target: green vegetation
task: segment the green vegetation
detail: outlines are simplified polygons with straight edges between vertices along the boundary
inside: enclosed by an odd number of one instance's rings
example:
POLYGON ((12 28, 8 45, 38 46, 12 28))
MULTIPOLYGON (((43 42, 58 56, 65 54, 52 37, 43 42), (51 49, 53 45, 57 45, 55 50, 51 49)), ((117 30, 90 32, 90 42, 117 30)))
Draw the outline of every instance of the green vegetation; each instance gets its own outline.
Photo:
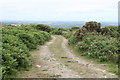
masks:
POLYGON ((42 45, 43 44, 47 41, 51 39, 51 37, 49 33, 43 31, 39 31, 37 30, 33 27, 31 25, 27 26, 22 25, 21 27, 4 27, 2 30, 2 39, 3 37, 2 42, 2 70, 3 78, 8 78, 14 75, 14 76, 17 75, 18 71, 21 70, 28 70, 31 65, 31 56, 29 52, 30 51, 36 49, 38 45, 42 45))
POLYGON ((38 30, 45 31, 47 32, 51 32, 51 27, 46 25, 40 24, 36 25, 32 25, 38 30))
MULTIPOLYGON (((87 57, 96 59, 101 62, 106 62, 116 65, 119 63, 118 58, 118 49, 119 51, 118 46, 119 42, 118 41, 118 27, 110 26, 102 28, 100 28, 100 23, 94 22, 87 22, 83 27, 74 33, 72 34, 69 32, 71 35, 67 36, 68 40, 69 38, 69 45, 76 47, 78 51, 81 56, 85 56, 87 57)), ((117 70, 118 69, 114 69, 113 73, 119 74, 117 70)))
POLYGON ((66 32, 64 33, 63 34, 64 37, 68 39, 69 38, 72 36, 73 36, 74 33, 80 29, 80 27, 73 27, 66 29, 66 32))
POLYGON ((64 30, 65 32, 65 29, 61 28, 52 28, 52 30, 51 34, 60 35, 64 34, 63 33, 64 30))
POLYGON ((97 37, 99 36, 93 36, 89 35, 91 36, 84 37, 81 42, 80 40, 77 44, 78 47, 80 51, 82 51, 84 52, 80 54, 86 56, 90 56, 90 57, 99 59, 101 62, 104 61, 109 61, 117 63, 118 56, 117 53, 118 49, 117 44, 118 44, 117 39, 113 38, 108 38, 104 36, 99 35, 101 36, 97 37))

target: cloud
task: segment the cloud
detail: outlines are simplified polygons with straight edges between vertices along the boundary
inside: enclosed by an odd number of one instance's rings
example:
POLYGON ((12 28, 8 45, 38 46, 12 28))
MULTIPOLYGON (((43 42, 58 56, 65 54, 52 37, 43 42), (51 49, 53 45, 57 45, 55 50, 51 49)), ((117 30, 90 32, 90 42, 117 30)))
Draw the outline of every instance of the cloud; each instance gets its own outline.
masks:
POLYGON ((89 17, 89 19, 93 19, 100 20, 97 18, 101 17, 100 21, 101 20, 103 20, 108 21, 106 20, 116 21, 117 17, 117 10, 118 2, 119 0, 86 0, 2 0, 0 4, 0 12, 3 20, 35 20, 89 20, 85 17, 89 17), (92 17, 93 16, 95 17, 92 17), (80 16, 80 19, 79 18, 80 16))

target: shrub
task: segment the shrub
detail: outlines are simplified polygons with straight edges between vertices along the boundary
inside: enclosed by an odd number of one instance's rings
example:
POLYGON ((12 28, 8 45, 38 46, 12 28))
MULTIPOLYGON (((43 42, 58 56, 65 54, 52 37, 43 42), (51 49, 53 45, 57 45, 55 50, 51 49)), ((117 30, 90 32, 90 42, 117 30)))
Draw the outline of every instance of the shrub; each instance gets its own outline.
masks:
POLYGON ((69 40, 68 44, 71 45, 72 43, 72 45, 76 43, 77 43, 76 38, 73 36, 69 38, 69 40))
POLYGON ((118 47, 117 45, 118 43, 117 39, 113 38, 109 38, 104 36, 98 36, 100 37, 96 36, 88 36, 84 37, 84 39, 80 42, 78 42, 77 46, 80 51, 84 51, 84 53, 80 53, 86 55, 93 58, 97 58, 101 60, 99 61, 109 61, 117 63, 117 58, 119 57, 114 55, 117 55, 118 47))
POLYGON ((53 28, 51 33, 54 34, 58 35, 62 35, 64 30, 65 29, 59 28, 53 28))
POLYGON ((43 44, 47 41, 51 39, 51 37, 49 33, 42 31, 38 31, 32 26, 24 26, 20 27, 6 27, 2 29, 2 39, 3 37, 2 42, 2 68, 3 78, 10 77, 12 75, 18 74, 17 73, 18 71, 22 69, 24 70, 28 70, 28 69, 31 64, 31 56, 29 52, 30 51, 37 48, 38 45, 42 45, 43 44))
POLYGON ((118 27, 114 26, 108 26, 104 27, 107 28, 109 30, 111 38, 112 37, 118 37, 119 36, 119 32, 117 31, 119 31, 118 27))
POLYGON ((66 32, 68 33, 64 33, 63 36, 68 39, 73 35, 73 32, 69 31, 66 32))
POLYGON ((3 70, 3 74, 4 76, 8 75, 12 75, 16 72, 18 72, 16 71, 20 68, 24 68, 25 69, 30 66, 30 58, 29 60, 30 54, 27 52, 29 51, 27 47, 25 47, 27 46, 23 44, 21 40, 17 37, 12 35, 4 34, 3 35, 3 42, 2 40, 3 44, 2 57, 3 61, 2 64, 4 68, 3 70), (27 62, 26 60, 27 58, 27 62))
POLYGON ((38 44, 37 44, 33 34, 26 33, 22 33, 18 35, 21 40, 22 40, 24 44, 26 44, 27 47, 31 50, 32 49, 36 49, 36 48, 38 44))
POLYGON ((100 29, 101 25, 101 24, 94 21, 89 21, 91 22, 86 22, 86 23, 83 27, 83 28, 87 28, 85 29, 90 32, 97 31, 100 29))
POLYGON ((39 24, 34 27, 38 30, 49 32, 51 32, 52 28, 51 30, 50 26, 45 25, 41 24, 39 24))

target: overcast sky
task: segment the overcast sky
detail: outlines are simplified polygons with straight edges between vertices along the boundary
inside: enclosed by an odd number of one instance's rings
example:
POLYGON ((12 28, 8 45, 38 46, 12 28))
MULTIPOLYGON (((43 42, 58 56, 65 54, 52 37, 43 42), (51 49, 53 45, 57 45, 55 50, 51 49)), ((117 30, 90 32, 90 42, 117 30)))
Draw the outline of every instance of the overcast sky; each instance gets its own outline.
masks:
POLYGON ((118 20, 118 1, 120 0, 1 0, 0 3, 0 15, 2 18, 2 20, 21 20, 38 21, 114 21, 114 22, 118 20))

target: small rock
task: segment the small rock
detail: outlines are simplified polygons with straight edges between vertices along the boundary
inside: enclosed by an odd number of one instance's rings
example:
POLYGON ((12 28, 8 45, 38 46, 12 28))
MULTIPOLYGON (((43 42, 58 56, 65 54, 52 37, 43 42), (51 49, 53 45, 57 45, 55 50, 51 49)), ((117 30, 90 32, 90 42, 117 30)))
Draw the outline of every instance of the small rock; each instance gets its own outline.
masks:
POLYGON ((54 61, 56 61, 56 59, 54 58, 51 59, 54 61))
POLYGON ((36 65, 36 67, 40 68, 41 66, 40 65, 36 65))
POLYGON ((103 70, 104 73, 106 70, 103 70))
POLYGON ((52 60, 49 59, 48 61, 50 62, 52 60))
POLYGON ((60 57, 63 58, 67 59, 67 57, 60 57))
POLYGON ((106 64, 101 64, 101 66, 106 66, 106 64))
POLYGON ((86 64, 86 66, 89 66, 89 64, 86 64))
POLYGON ((69 62, 74 62, 72 61, 66 61, 69 62))
POLYGON ((49 71, 47 69, 43 69, 45 70, 41 70, 44 71, 49 71))
POLYGON ((78 64, 78 61, 66 61, 69 62, 73 62, 73 63, 77 62, 78 64))
POLYGON ((84 64, 80 64, 78 65, 85 66, 85 64, 84 64))
POLYGON ((106 78, 107 78, 107 76, 103 76, 106 78))
POLYGON ((74 61, 78 63, 80 61, 74 61))

